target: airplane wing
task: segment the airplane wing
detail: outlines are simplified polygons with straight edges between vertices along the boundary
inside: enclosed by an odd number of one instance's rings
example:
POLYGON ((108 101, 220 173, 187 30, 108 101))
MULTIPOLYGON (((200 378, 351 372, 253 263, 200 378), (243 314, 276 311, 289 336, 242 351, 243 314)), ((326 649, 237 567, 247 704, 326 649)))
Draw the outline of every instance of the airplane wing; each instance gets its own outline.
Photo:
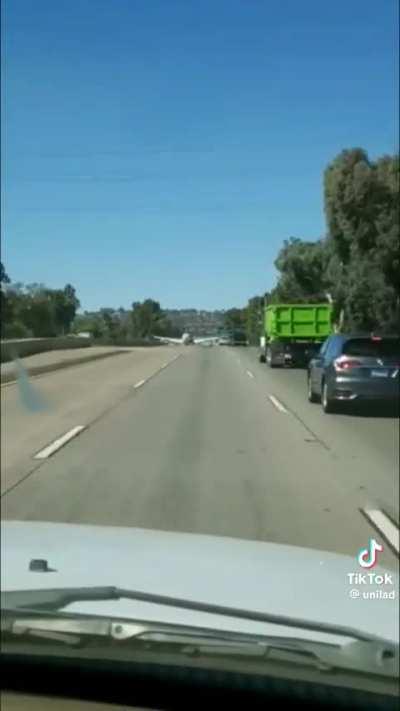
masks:
POLYGON ((152 336, 153 338, 154 339, 164 343, 181 344, 182 344, 182 339, 176 338, 162 337, 156 336, 152 336))
POLYGON ((199 344, 207 342, 217 342, 219 339, 219 337, 215 336, 209 336, 211 337, 195 338, 194 341, 195 344, 199 344))

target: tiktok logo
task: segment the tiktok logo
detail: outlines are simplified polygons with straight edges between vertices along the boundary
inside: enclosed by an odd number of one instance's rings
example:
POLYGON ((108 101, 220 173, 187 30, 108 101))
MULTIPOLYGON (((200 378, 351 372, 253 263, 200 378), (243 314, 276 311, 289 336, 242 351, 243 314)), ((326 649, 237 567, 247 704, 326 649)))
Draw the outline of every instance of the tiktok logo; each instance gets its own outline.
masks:
POLYGON ((358 562, 361 567, 366 568, 372 568, 376 565, 377 561, 377 553, 384 551, 383 546, 378 543, 374 538, 369 539, 368 547, 360 550, 358 554, 358 562))

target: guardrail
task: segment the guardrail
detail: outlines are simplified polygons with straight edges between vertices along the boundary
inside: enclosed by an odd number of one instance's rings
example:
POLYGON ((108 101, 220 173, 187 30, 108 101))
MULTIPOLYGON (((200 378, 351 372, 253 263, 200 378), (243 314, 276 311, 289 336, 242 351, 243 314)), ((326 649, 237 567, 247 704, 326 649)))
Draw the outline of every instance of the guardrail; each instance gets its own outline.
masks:
POLYGON ((48 338, 14 339, 1 341, 1 363, 10 361, 17 357, 24 357, 47 351, 90 347, 92 344, 92 340, 86 337, 64 336, 66 337, 48 338))

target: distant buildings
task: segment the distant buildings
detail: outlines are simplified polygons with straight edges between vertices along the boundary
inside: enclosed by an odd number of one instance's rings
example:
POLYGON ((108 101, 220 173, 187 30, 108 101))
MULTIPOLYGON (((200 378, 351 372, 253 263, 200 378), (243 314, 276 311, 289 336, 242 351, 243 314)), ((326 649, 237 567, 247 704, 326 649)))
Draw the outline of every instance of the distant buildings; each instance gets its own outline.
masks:
POLYGON ((191 309, 165 309, 164 312, 171 324, 182 332, 188 332, 200 336, 212 335, 216 333, 223 327, 224 321, 224 311, 211 311, 191 309))

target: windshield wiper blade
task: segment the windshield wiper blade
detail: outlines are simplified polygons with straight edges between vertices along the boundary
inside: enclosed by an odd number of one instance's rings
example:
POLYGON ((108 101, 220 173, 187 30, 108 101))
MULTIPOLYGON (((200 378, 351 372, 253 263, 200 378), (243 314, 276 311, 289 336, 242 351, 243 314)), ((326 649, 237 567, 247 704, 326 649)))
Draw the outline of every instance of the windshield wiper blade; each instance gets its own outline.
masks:
POLYGON ((68 605, 78 602, 106 601, 126 599, 186 610, 250 621, 277 625, 345 637, 368 642, 376 641, 388 643, 387 639, 360 631, 354 628, 321 622, 317 622, 281 615, 207 603, 151 593, 120 588, 113 586, 95 586, 87 587, 35 590, 13 591, 3 592, 1 596, 1 609, 16 609, 53 612, 58 611, 68 605))

